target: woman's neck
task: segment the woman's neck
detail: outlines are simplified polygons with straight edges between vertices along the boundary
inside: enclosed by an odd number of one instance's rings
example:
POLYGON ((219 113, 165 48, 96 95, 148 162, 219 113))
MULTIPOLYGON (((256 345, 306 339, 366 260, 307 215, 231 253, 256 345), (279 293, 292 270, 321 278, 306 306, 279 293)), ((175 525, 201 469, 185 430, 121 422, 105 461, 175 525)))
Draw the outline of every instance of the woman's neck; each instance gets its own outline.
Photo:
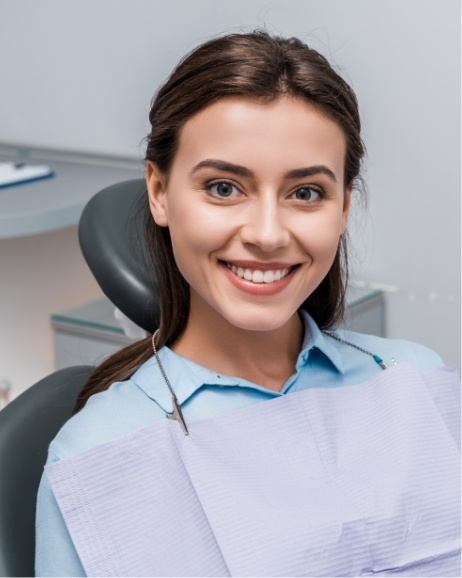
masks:
POLYGON ((274 391, 279 391, 287 380, 295 372, 295 364, 302 345, 304 330, 303 323, 297 312, 282 327, 269 331, 252 331, 241 329, 229 323, 217 313, 205 316, 192 309, 185 330, 172 346, 173 351, 193 361, 218 373, 240 377, 274 391))

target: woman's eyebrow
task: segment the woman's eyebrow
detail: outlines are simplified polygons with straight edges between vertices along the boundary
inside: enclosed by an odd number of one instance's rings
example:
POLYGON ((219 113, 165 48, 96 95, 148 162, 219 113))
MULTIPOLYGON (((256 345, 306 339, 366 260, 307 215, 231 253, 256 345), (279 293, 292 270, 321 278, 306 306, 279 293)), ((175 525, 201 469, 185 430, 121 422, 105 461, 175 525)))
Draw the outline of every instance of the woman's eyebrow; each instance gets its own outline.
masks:
MULTIPOLYGON (((247 177, 253 177, 254 173, 246 167, 221 160, 211 159, 206 159, 195 165, 191 171, 191 175, 203 168, 212 168, 236 174, 237 175, 247 177)), ((284 178, 287 179, 301 178, 308 177, 319 174, 325 174, 336 183, 337 180, 333 171, 324 165, 315 165, 317 166, 305 167, 291 170, 284 174, 284 178)))
POLYGON ((292 170, 288 172, 283 176, 286 178, 299 178, 308 177, 319 174, 324 174, 328 176, 332 180, 333 180, 336 184, 337 180, 333 171, 327 167, 323 165, 315 165, 317 166, 307 167, 292 170))
POLYGON ((253 172, 247 168, 243 166, 234 164, 226 161, 211 159, 207 159, 202 161, 195 165, 191 171, 191 175, 202 168, 213 168, 227 172, 233 173, 240 176, 249 177, 254 177, 253 172))

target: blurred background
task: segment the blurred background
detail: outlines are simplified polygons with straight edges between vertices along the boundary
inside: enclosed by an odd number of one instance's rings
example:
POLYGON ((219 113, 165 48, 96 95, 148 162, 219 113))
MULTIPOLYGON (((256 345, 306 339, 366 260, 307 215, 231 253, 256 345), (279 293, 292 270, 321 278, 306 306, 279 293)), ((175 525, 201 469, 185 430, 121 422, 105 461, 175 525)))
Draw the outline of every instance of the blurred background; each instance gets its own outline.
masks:
MULTIPOLYGON (((386 335, 420 342, 438 351, 449 365, 460 365, 460 241, 461 87, 460 4, 458 0, 236 0, 229 2, 202 0, 0 0, 0 143, 142 160, 151 97, 179 59, 198 44, 216 35, 263 27, 274 33, 299 37, 328 57, 356 91, 363 119, 363 136, 368 152, 364 173, 370 196, 368 209, 358 206, 351 222, 353 284, 383 290, 386 302, 386 335)), ((79 252, 75 223, 35 234, 0 235, 0 380, 10 383, 12 397, 54 369, 55 363, 50 314, 103 296, 79 252)), ((16 187, 15 195, 22 195, 22 187, 16 187)))

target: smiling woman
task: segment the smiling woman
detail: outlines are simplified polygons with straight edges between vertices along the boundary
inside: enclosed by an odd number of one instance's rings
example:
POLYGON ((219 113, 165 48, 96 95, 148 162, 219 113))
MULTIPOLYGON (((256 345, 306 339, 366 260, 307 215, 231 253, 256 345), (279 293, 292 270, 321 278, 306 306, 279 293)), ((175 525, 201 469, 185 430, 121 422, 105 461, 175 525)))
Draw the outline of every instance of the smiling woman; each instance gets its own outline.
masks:
MULTIPOLYGON (((249 354, 255 341, 254 331, 264 332, 258 339, 267 341, 265 349, 274 353, 298 335, 300 345, 303 333, 302 323, 297 311, 328 274, 337 253, 340 238, 346 227, 350 193, 343 181, 345 139, 339 126, 299 98, 282 97, 268 104, 240 97, 227 97, 209 106, 187 122, 181 133, 178 150, 167 180, 153 162, 148 163, 147 178, 151 210, 156 224, 169 229, 176 264, 190 291, 190 312, 186 327, 173 346, 175 351, 219 372, 242 376, 265 386, 265 376, 250 375, 240 356, 231 357, 217 345, 224 337, 229 342, 236 342, 249 354), (211 348, 217 351, 210 358, 211 348)), ((293 372, 296 355, 284 375, 278 375, 279 388, 293 372)))
POLYGON ((37 502, 37 575, 254 576, 358 576, 375 574, 421 576, 459 576, 459 477, 455 406, 450 397, 459 382, 435 353, 415 344, 343 331, 327 331, 342 319, 346 280, 346 230, 351 197, 356 192, 363 153, 355 94, 323 57, 297 39, 284 39, 259 32, 217 38, 199 47, 182 60, 153 100, 146 158, 145 235, 158 281, 161 310, 160 326, 154 335, 117 353, 95 370, 80 397, 76 413, 52 442, 37 502))

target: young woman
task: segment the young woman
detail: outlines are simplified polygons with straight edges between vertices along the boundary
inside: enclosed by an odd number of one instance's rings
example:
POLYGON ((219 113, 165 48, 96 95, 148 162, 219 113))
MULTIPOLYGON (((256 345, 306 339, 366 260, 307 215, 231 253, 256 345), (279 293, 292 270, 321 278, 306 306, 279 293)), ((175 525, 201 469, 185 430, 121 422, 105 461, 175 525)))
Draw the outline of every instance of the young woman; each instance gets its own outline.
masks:
POLYGON ((415 344, 343 331, 328 331, 342 319, 346 278, 345 234, 351 198, 360 182, 360 165, 364 153, 355 94, 322 56, 299 41, 257 33, 225 36, 203 44, 181 62, 153 100, 146 157, 146 236, 158 282, 161 310, 160 328, 154 335, 116 354, 95 370, 79 401, 79 412, 67 423, 50 446, 49 459, 38 496, 37 531, 37 575, 59 576, 200 576, 213 575, 262 576, 459 575, 458 458, 451 391, 457 381, 435 353, 415 344))

